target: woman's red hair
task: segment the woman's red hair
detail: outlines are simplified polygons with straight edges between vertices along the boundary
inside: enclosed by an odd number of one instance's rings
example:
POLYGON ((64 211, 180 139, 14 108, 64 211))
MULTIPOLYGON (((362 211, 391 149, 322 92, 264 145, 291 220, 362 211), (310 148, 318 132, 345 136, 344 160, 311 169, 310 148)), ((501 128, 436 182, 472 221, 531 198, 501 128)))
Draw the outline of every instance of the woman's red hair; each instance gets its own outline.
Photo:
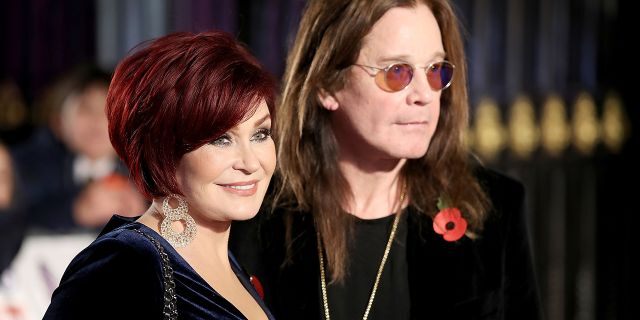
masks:
POLYGON ((256 59, 229 34, 218 31, 202 33, 175 33, 154 40, 144 45, 120 62, 115 71, 109 90, 106 109, 109 122, 109 133, 112 144, 129 169, 131 177, 140 190, 147 198, 162 197, 171 194, 181 194, 175 178, 176 167, 182 156, 213 140, 251 116, 261 101, 265 101, 273 118, 275 83, 270 75, 262 69, 256 59))

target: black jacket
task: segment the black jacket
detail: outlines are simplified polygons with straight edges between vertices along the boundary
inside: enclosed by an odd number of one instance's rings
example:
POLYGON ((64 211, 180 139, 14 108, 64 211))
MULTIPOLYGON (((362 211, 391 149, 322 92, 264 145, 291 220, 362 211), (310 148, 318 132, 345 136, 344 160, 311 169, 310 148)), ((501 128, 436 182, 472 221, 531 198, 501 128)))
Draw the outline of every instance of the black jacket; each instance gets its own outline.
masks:
MULTIPOLYGON (((431 218, 409 207, 404 214, 408 214, 407 257, 409 275, 411 319, 541 319, 541 312, 523 207, 524 189, 520 183, 495 172, 482 169, 476 174, 492 200, 493 209, 479 238, 474 240, 465 237, 455 242, 447 242, 433 230, 431 218)), ((257 276, 265 288, 265 300, 277 319, 321 319, 321 305, 316 235, 312 217, 307 214, 290 215, 293 220, 293 254, 290 262, 285 264, 286 252, 284 244, 284 220, 286 213, 277 211, 273 214, 262 214, 252 220, 234 224, 230 242, 231 250, 249 273, 257 276)))

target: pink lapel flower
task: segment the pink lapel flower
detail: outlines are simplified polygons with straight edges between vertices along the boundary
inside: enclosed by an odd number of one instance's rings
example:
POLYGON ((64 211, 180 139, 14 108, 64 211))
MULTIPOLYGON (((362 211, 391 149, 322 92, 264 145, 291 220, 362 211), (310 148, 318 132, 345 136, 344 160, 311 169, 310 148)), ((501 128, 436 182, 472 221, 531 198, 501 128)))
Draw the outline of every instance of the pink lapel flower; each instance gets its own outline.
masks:
POLYGON ((439 198, 438 207, 440 210, 435 217, 433 221, 433 227, 435 232, 442 235, 445 240, 451 242, 459 240, 465 233, 467 228, 467 221, 463 218, 459 209, 454 207, 446 207, 439 198))

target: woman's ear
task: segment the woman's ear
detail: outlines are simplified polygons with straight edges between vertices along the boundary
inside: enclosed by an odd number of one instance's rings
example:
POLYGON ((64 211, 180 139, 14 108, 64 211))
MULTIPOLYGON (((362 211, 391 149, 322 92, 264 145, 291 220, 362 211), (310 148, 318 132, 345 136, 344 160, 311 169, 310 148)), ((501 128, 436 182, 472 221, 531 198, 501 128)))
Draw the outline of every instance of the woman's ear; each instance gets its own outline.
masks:
POLYGON ((334 111, 338 109, 339 108, 339 104, 335 97, 324 89, 320 89, 318 93, 318 99, 322 106, 326 109, 330 111, 334 111))

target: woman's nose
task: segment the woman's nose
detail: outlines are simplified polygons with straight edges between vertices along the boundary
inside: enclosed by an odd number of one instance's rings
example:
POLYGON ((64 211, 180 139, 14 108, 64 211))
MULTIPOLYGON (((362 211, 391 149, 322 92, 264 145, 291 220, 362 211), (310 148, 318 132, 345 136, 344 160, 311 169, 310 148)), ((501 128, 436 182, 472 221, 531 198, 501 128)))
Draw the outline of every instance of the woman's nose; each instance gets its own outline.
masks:
POLYGON ((249 174, 256 172, 260 168, 260 164, 259 159, 256 154, 250 142, 246 143, 240 144, 238 146, 238 159, 234 165, 234 169, 244 171, 249 174))

